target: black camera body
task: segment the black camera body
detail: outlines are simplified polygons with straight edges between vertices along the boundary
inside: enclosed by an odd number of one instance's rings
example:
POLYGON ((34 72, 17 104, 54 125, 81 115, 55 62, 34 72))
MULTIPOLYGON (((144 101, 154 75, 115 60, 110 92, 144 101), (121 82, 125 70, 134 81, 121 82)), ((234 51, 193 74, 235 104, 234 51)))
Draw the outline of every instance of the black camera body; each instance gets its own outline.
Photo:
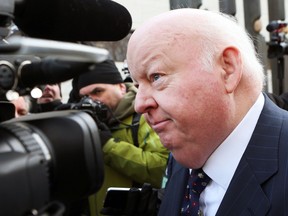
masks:
POLYGON ((276 31, 277 32, 272 32, 271 37, 270 43, 269 41, 268 44, 268 58, 272 59, 275 58, 282 58, 283 56, 288 54, 288 41, 286 38, 286 34, 282 33, 280 33, 276 31))
MULTIPOLYGON (((102 122, 107 122, 109 115, 110 109, 103 103, 99 101, 93 99, 87 96, 85 96, 81 98, 81 100, 77 103, 73 103, 69 105, 66 108, 73 110, 83 110, 90 111, 97 120, 98 122, 98 120, 102 122)), ((60 107, 59 109, 61 109, 60 107)))

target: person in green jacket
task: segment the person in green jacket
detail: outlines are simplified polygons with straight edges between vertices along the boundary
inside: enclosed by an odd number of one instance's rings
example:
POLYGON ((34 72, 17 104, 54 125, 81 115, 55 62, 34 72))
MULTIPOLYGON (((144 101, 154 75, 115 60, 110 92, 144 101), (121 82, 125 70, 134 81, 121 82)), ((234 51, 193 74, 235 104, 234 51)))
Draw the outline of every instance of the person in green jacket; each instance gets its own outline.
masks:
POLYGON ((130 188, 135 186, 140 187, 145 183, 149 183, 155 188, 161 188, 162 179, 165 171, 169 152, 161 143, 158 136, 141 115, 136 113, 134 109, 134 104, 137 88, 130 82, 124 82, 120 73, 113 61, 109 60, 97 64, 92 70, 79 76, 74 83, 74 87, 77 87, 80 98, 88 95, 91 99, 100 101, 106 105, 111 109, 113 114, 111 115, 107 124, 111 132, 102 141, 105 166, 104 171, 105 175, 103 184, 99 191, 94 195, 89 197, 91 216, 99 215, 105 199, 107 189, 110 187, 125 187, 130 188), (135 127, 136 128, 136 137, 135 134, 135 127))

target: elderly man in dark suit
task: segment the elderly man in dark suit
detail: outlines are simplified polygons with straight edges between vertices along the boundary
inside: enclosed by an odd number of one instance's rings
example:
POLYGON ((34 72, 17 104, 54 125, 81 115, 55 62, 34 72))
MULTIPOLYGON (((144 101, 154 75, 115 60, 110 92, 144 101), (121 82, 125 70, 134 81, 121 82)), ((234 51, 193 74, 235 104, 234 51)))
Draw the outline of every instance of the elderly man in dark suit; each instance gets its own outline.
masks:
POLYGON ((255 215, 259 216, 268 215, 272 216, 288 215, 288 113, 278 107, 262 92, 264 80, 263 68, 256 54, 252 41, 241 26, 234 20, 220 13, 196 9, 176 9, 157 16, 148 21, 135 31, 129 41, 127 55, 127 63, 134 83, 138 88, 135 104, 136 111, 143 114, 151 126, 158 134, 164 146, 171 150, 172 155, 168 167, 168 180, 159 213, 160 216, 192 215, 218 216, 255 215), (209 181, 204 181, 206 174, 209 181), (198 190, 201 186, 203 191, 198 190))

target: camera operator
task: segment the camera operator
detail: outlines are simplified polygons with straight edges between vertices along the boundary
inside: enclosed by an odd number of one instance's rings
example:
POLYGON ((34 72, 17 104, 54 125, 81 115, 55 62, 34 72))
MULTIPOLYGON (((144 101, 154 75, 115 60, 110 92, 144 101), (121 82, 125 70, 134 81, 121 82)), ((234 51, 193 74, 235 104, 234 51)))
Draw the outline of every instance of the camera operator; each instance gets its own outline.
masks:
POLYGON ((89 197, 91 215, 102 215, 100 214, 108 187, 140 187, 145 183, 149 183, 156 188, 160 188, 169 152, 163 146, 160 141, 158 136, 147 123, 143 117, 135 112, 134 107, 134 103, 137 90, 131 82, 124 83, 122 77, 115 64, 112 60, 108 60, 98 64, 90 71, 81 75, 73 80, 73 89, 70 93, 70 101, 76 102, 75 98, 80 98, 87 95, 95 101, 99 101, 108 106, 112 113, 109 117, 108 121, 105 122, 108 126, 106 131, 100 135, 103 147, 105 167, 105 178, 101 189, 94 195, 89 197))
POLYGON ((277 105, 281 108, 287 110, 288 110, 288 92, 285 92, 279 95, 277 95, 273 93, 267 93, 268 97, 277 105))
POLYGON ((42 90, 42 96, 37 99, 35 103, 33 112, 39 113, 42 112, 47 112, 55 110, 55 109, 61 105, 62 105, 62 101, 61 83, 56 83, 58 84, 47 84, 39 87, 44 90, 42 90))

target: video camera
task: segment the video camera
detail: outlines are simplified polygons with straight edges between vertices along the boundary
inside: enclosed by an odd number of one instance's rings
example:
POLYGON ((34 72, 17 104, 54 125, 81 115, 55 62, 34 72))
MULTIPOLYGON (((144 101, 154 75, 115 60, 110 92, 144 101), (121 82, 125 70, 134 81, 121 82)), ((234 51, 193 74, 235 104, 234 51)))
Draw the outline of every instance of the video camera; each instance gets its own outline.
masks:
POLYGON ((270 42, 268 42, 268 58, 273 59, 273 58, 277 58, 277 74, 279 81, 279 90, 278 94, 280 95, 283 93, 284 87, 284 55, 288 55, 288 40, 287 36, 288 30, 287 26, 288 24, 286 21, 280 20, 276 20, 272 21, 267 25, 266 30, 271 33, 270 38, 270 42))
POLYGON ((272 21, 267 25, 266 30, 271 33, 271 36, 270 41, 268 44, 268 58, 280 58, 287 54, 288 54, 288 42, 287 35, 288 31, 287 27, 288 23, 284 21, 280 20, 275 20, 273 21, 272 21))
MULTIPOLYGON (((2 121, 0 125, 0 215, 18 216, 27 215, 53 216, 65 214, 66 203, 72 203, 81 200, 98 191, 102 184, 104 175, 101 143, 97 124, 90 109, 65 110, 34 114, 2 121)), ((70 79, 88 69, 92 65, 108 59, 108 54, 106 50, 75 43, 75 41, 107 41, 120 40, 128 34, 132 25, 131 17, 127 9, 115 2, 107 0, 80 0, 76 1, 64 0, 14 0, 0 0, 0 94, 1 100, 7 100, 7 93, 11 91, 20 95, 28 95, 36 85, 58 83, 70 79), (15 27, 20 29, 15 35, 15 27)))

